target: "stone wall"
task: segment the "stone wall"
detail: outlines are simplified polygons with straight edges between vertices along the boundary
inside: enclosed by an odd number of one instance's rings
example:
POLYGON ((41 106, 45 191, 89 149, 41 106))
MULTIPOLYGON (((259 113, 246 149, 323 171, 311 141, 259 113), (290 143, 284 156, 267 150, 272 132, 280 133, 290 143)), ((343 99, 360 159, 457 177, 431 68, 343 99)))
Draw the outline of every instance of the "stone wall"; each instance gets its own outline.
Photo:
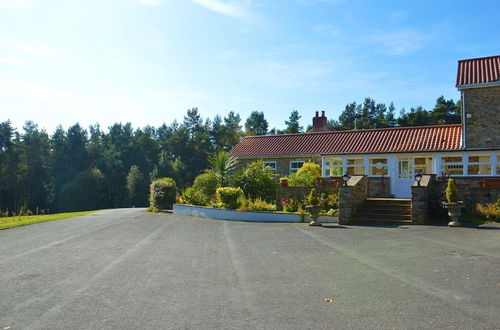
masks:
POLYGON ((434 198, 436 179, 436 175, 432 174, 433 175, 423 175, 419 186, 418 182, 414 182, 411 189, 412 193, 411 202, 411 212, 412 222, 415 224, 421 224, 421 225, 429 223, 429 201, 434 198))
MULTIPOLYGON (((461 200, 468 204, 496 202, 500 197, 500 188, 489 187, 487 188, 482 187, 482 182, 483 178, 477 177, 467 177, 461 178, 455 177, 459 198, 461 200)), ((447 181, 443 180, 438 180, 436 186, 436 196, 441 199, 445 197, 444 196, 447 184, 447 181)))
POLYGON ((471 88, 462 90, 462 100, 465 110, 465 129, 466 149, 483 148, 500 148, 500 86, 494 86, 492 87, 471 88))
POLYGON ((359 208, 364 202, 368 196, 368 179, 366 175, 357 175, 351 177, 347 183, 347 186, 343 186, 339 187, 339 224, 345 224, 343 225, 351 224, 352 219, 356 214, 359 208))

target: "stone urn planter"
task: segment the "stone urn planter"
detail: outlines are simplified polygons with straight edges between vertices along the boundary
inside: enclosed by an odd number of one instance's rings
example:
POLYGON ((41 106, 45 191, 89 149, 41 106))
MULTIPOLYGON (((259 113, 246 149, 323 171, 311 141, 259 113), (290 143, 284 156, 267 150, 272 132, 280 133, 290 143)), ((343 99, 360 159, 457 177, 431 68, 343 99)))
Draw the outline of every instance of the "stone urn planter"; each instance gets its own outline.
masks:
POLYGON ((459 201, 460 202, 447 203, 449 202, 443 202, 443 206, 448 209, 448 215, 450 216, 451 220, 448 224, 448 226, 453 227, 458 227, 462 226, 462 224, 460 220, 458 220, 461 215, 461 210, 464 206, 463 202, 459 201))
POLYGON ((462 226, 462 223, 458 220, 461 214, 461 210, 464 206, 463 202, 458 200, 458 193, 456 185, 455 180, 450 178, 448 179, 448 183, 445 194, 446 194, 446 198, 447 202, 442 203, 444 207, 448 209, 448 214, 452 220, 448 224, 448 226, 453 227, 457 227, 462 226))
POLYGON ((319 218, 321 210, 322 210, 322 206, 318 205, 308 205, 307 207, 306 205, 306 210, 309 212, 312 219, 312 221, 308 224, 311 226, 321 226, 321 222, 320 224, 317 220, 319 218))

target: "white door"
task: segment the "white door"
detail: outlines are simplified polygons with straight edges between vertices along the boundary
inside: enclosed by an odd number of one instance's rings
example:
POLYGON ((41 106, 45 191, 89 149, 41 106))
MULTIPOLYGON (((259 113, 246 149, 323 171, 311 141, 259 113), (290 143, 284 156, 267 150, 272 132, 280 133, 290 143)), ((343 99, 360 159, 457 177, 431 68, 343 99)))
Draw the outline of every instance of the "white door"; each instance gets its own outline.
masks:
POLYGON ((396 198, 411 198, 411 186, 414 180, 414 161, 413 157, 402 157, 397 159, 397 173, 396 173, 394 194, 396 198))

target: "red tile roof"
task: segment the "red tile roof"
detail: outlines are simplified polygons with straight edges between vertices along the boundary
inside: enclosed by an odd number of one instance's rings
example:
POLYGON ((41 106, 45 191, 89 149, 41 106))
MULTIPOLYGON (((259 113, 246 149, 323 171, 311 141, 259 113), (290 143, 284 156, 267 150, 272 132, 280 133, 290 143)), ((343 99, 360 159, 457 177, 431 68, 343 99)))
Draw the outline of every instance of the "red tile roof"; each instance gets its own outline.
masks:
POLYGON ((456 87, 466 85, 488 83, 500 81, 500 55, 495 56, 462 60, 458 61, 457 82, 456 87))
POLYGON ((230 154, 234 156, 248 156, 252 157, 269 156, 305 155, 330 154, 334 155, 343 154, 374 153, 409 152, 436 151, 452 151, 461 149, 461 124, 442 125, 415 127, 395 128, 325 132, 275 135, 245 137, 242 141, 231 150, 230 154))

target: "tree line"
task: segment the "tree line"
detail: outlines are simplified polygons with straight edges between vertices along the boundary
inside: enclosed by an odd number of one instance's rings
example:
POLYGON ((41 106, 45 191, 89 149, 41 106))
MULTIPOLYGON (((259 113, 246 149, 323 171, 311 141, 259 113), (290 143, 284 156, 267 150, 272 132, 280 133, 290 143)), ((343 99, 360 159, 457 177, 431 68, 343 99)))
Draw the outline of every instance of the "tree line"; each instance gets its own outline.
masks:
MULTIPOLYGON (((0 124, 0 215, 40 210, 58 212, 147 205, 149 183, 156 178, 172 177, 180 188, 190 185, 194 177, 208 167, 208 155, 220 151, 228 151, 246 135, 284 134, 305 132, 299 122, 301 115, 294 109, 285 123, 285 129, 270 128, 263 112, 253 111, 243 124, 239 114, 232 111, 223 117, 218 115, 211 119, 203 119, 196 107, 188 110, 182 122, 175 122, 155 127, 150 126, 134 129, 130 123, 115 123, 105 131, 97 123, 86 129, 77 123, 65 130, 60 126, 50 135, 35 123, 27 121, 20 132, 8 119, 0 124)), ((347 105, 338 119, 330 120, 328 125, 334 130, 460 123, 460 105, 441 96, 432 110, 426 110, 419 107, 406 111, 402 109, 397 118, 393 103, 387 106, 368 97, 360 104, 354 102, 347 105)))

